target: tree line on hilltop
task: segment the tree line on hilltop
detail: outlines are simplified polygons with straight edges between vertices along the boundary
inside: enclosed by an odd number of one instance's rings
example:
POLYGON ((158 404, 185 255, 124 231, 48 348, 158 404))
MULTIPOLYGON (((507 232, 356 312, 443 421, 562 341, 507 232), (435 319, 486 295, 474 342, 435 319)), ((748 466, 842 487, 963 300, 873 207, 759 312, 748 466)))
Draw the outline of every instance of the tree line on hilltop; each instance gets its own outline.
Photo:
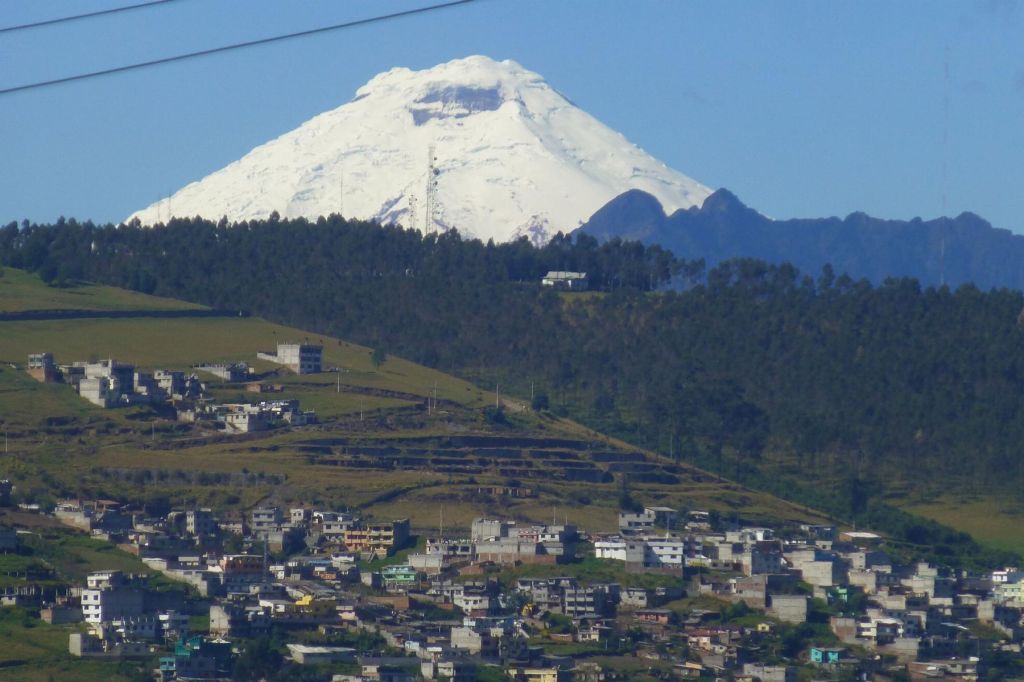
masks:
MULTIPOLYGON (((280 323, 359 342, 491 385, 541 398, 535 402, 617 436, 852 519, 892 512, 880 499, 895 483, 910 481, 938 490, 995 490, 1018 497, 1024 489, 1024 332, 1018 322, 1024 295, 1010 290, 924 288, 911 279, 890 279, 877 286, 825 269, 813 278, 792 267, 745 259, 728 261, 706 271, 702 261, 683 261, 661 248, 616 240, 601 244, 588 235, 558 236, 542 248, 523 240, 500 244, 464 239, 452 232, 437 235, 333 217, 313 221, 272 218, 229 226, 199 219, 177 219, 156 228, 99 226, 67 220, 50 225, 11 224, 0 230, 0 263, 36 272, 55 287, 93 281, 224 308, 243 309, 280 323), (561 294, 538 284, 548 270, 587 271, 596 294, 561 294)), ((909 542, 957 542, 900 516, 909 542)))

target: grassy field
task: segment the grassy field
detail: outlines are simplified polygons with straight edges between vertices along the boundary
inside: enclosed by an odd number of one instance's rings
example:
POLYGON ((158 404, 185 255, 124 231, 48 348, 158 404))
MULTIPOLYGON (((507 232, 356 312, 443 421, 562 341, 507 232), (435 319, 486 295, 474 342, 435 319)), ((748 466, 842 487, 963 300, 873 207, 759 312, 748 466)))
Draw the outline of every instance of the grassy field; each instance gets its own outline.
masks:
MULTIPOLYGON (((62 386, 40 384, 25 373, 7 366, 0 366, 0 422, 11 429, 27 425, 36 427, 44 417, 74 417, 85 418, 92 414, 101 415, 102 411, 83 400, 70 388, 62 386)), ((0 322, 0 332, 5 331, 4 322, 0 322)), ((4 341, 0 339, 0 347, 4 346, 4 341)))
POLYGON ((12 312, 28 310, 74 309, 79 310, 177 310, 200 309, 204 306, 139 293, 107 286, 87 284, 66 288, 57 288, 44 286, 37 276, 17 269, 3 267, 0 279, 0 312, 12 312))
POLYGON ((991 547, 1012 551, 1024 556, 1024 509, 1020 503, 998 498, 987 497, 959 498, 949 496, 934 501, 908 504, 902 507, 907 511, 936 521, 972 535, 976 540, 991 547))

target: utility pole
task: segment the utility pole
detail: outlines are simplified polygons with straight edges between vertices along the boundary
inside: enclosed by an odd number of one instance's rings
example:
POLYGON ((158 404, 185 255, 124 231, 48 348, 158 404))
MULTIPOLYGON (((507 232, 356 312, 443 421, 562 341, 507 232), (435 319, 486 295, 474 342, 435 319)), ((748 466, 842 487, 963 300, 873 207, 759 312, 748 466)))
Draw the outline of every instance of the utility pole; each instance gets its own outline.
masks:
POLYGON ((339 366, 338 370, 337 387, 337 394, 341 392, 340 388, 341 382, 341 374, 342 370, 340 366, 339 366))
POLYGON ((500 393, 499 391, 500 387, 500 383, 496 383, 496 387, 495 391, 496 395, 495 405, 496 409, 500 409, 500 393))
POLYGON ((436 412, 437 402, 437 382, 435 379, 433 389, 433 408, 436 412))

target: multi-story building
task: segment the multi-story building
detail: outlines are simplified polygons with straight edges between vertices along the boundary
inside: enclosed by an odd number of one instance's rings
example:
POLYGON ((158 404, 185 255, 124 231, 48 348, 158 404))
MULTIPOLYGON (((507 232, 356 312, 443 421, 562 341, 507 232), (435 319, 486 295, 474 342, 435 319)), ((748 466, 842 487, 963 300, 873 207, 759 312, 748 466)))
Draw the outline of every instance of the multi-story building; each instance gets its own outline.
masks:
POLYGON ((319 345, 294 343, 278 343, 276 352, 258 352, 257 358, 283 365, 287 367, 297 374, 305 374, 320 373, 322 369, 322 355, 323 347, 319 345))
POLYGON ((105 377, 85 377, 78 384, 79 393, 81 397, 98 406, 106 408, 117 404, 122 393, 120 385, 116 379, 105 377))
POLYGON ((561 611, 564 615, 575 619, 600 616, 605 613, 608 595, 606 591, 598 587, 568 587, 562 590, 561 611))
POLYGON ((185 393, 186 387, 186 381, 184 372, 159 369, 153 373, 153 378, 159 388, 168 395, 180 395, 185 393))
POLYGON ((209 612, 209 630, 211 635, 222 637, 257 637, 267 633, 271 628, 271 616, 268 608, 256 605, 249 605, 226 602, 221 604, 211 604, 209 612))
POLYGON ((1016 582, 1002 582, 995 586, 993 592, 996 599, 999 603, 1008 602, 1012 602, 1018 604, 1024 604, 1024 577, 1016 582))
POLYGON ((309 524, 311 517, 311 511, 309 508, 301 507, 297 507, 289 509, 289 517, 292 524, 299 526, 304 526, 309 524))
POLYGON ((348 551, 374 554, 380 556, 388 555, 408 541, 410 530, 410 519, 406 518, 390 522, 376 523, 366 523, 350 528, 342 532, 342 540, 348 551))
POLYGON ((283 521, 283 515, 280 509, 276 507, 262 507, 253 509, 251 513, 250 528, 254 533, 279 527, 283 521))
POLYGON ((418 573, 415 568, 407 564, 387 566, 381 570, 381 577, 384 583, 386 590, 390 592, 405 592, 416 586, 418 579, 418 573))
POLYGON ((328 537, 342 537, 347 531, 357 527, 358 521, 353 514, 338 512, 318 512, 313 515, 313 520, 316 527, 322 534, 328 537))
POLYGON ((260 582, 264 576, 264 562, 262 556, 237 554, 235 555, 226 555, 220 558, 216 566, 210 569, 211 573, 217 574, 225 591, 230 592, 242 591, 247 593, 249 585, 260 582))
POLYGON ((653 531, 657 514, 652 509, 646 509, 641 512, 619 512, 618 517, 618 524, 620 532, 627 534, 632 534, 647 533, 653 531))
POLYGON ((480 518, 477 518, 472 521, 471 528, 471 541, 477 542, 506 537, 509 535, 510 523, 504 520, 480 518))
POLYGON ((130 585, 120 571, 92 572, 87 578, 87 587, 83 589, 81 598, 83 617, 86 623, 97 624, 109 623, 119 619, 137 618, 142 615, 144 598, 142 591, 130 585))
POLYGON ((97 378, 104 377, 117 380, 119 386, 123 393, 127 394, 133 392, 135 367, 130 364, 120 362, 111 358, 94 362, 84 363, 84 372, 85 378, 97 378))
POLYGON ((185 515, 185 523, 186 531, 189 535, 197 537, 203 537, 217 534, 219 529, 217 521, 211 509, 207 508, 196 509, 188 510, 185 515))

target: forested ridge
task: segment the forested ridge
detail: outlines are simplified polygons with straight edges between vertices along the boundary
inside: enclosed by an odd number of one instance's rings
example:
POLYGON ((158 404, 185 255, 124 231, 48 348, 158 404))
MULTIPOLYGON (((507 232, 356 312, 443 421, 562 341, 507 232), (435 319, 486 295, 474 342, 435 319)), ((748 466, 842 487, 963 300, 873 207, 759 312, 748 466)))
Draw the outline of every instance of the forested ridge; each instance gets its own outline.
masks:
MULTIPOLYGON (((729 261, 705 272, 702 262, 680 261, 663 249, 614 240, 601 245, 589 236, 559 237, 540 249, 522 241, 499 245, 352 221, 333 216, 314 223, 276 219, 231 225, 177 219, 157 228, 98 226, 61 220, 55 225, 11 224, 0 230, 0 263, 37 272, 56 287, 90 280, 225 308, 240 308, 279 322, 360 342, 529 397, 533 385, 537 406, 564 412, 600 429, 849 518, 892 516, 881 495, 908 480, 921 488, 994 491, 1019 498, 1024 486, 1024 332, 1018 322, 1024 299, 1018 291, 926 288, 904 278, 876 286, 825 270, 810 277, 787 265, 771 266, 752 260, 729 261), (547 270, 587 270, 600 294, 559 294, 538 285, 547 270)), ((911 541, 939 542, 927 528, 905 529, 911 541)))

